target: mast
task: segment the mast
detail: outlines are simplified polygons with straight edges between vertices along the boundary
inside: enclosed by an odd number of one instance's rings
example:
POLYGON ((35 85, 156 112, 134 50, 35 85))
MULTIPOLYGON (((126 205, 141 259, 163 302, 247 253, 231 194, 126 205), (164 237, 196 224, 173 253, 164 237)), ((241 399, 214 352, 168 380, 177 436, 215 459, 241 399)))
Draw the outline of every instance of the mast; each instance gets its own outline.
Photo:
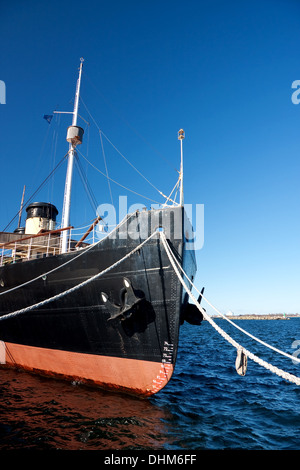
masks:
MULTIPOLYGON (((64 196, 63 212, 62 221, 62 228, 70 227, 70 216, 71 194, 74 159, 76 151, 76 146, 82 143, 83 129, 77 126, 78 111, 81 80, 82 70, 84 58, 80 58, 79 76, 77 82, 74 105, 72 124, 68 129, 67 136, 67 140, 69 143, 69 147, 68 164, 66 176, 64 196)), ((62 253, 67 252, 68 248, 68 242, 69 230, 62 231, 62 253)))
POLYGON ((24 200, 25 190, 26 186, 24 184, 23 190, 21 202, 19 214, 18 224, 18 228, 20 228, 21 219, 23 207, 24 200))
POLYGON ((181 155, 180 174, 180 206, 183 206, 184 202, 183 187, 183 139, 185 138, 185 134, 183 129, 180 129, 178 132, 178 140, 180 140, 181 151, 181 155))

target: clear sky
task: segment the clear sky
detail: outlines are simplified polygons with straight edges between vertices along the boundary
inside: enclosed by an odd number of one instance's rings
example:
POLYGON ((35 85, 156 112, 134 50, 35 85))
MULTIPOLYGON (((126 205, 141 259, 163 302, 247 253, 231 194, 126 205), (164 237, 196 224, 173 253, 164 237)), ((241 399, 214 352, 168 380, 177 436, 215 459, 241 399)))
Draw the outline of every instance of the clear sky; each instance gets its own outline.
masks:
MULTIPOLYGON (((199 288, 205 287, 205 296, 225 314, 229 309, 236 313, 300 312, 300 223, 299 219, 300 135, 300 106, 292 103, 292 82, 300 79, 300 2, 296 0, 185 0, 116 0, 56 1, 13 0, 1 3, 0 42, 0 78, 6 85, 6 104, 0 104, 1 203, 0 208, 0 230, 4 229, 19 209, 24 184, 29 198, 69 149, 64 137, 71 118, 67 115, 56 116, 49 125, 42 117, 56 110, 72 111, 80 56, 85 58, 82 82, 82 98, 79 114, 92 124, 88 127, 81 121, 86 131, 80 151, 104 173, 105 169, 98 131, 91 117, 115 146, 158 190, 169 193, 176 182, 180 159, 180 149, 176 134, 181 127, 185 130, 184 153, 184 178, 185 202, 193 205, 204 204, 204 246, 197 251, 198 273, 196 283, 199 288)), ((157 191, 134 171, 104 138, 103 142, 109 176, 150 199, 144 199, 111 183, 114 204, 118 205, 118 195, 128 195, 128 204, 143 203, 149 207, 151 200, 162 201, 157 191)), ((96 216, 82 188, 80 178, 74 175, 72 225, 87 224, 96 216)), ((64 180, 66 167, 62 165, 51 182, 33 199, 48 201, 56 205, 61 218, 64 180)), ((98 204, 111 202, 109 187, 104 177, 80 159, 98 204)))

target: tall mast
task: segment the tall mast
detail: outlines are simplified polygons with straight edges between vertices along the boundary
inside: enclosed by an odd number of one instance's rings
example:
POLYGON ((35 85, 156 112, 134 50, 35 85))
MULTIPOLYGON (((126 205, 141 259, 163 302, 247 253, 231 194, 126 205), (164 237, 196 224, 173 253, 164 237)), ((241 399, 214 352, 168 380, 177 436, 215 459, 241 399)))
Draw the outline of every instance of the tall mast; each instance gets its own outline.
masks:
POLYGON ((185 134, 183 129, 180 129, 178 133, 178 140, 180 140, 181 152, 181 156, 180 175, 180 206, 183 206, 184 202, 183 187, 183 139, 185 138, 185 134))
POLYGON ((24 199, 25 192, 25 188, 26 188, 24 184, 24 186, 22 196, 20 209, 19 214, 18 224, 18 228, 20 228, 21 219, 23 207, 24 199))
MULTIPOLYGON (((84 59, 82 57, 80 60, 79 75, 77 82, 74 105, 72 124, 68 129, 67 138, 68 143, 69 141, 68 164, 66 176, 64 196, 63 212, 62 221, 62 228, 66 228, 70 226, 70 216, 71 194, 74 159, 76 151, 76 146, 82 142, 83 129, 77 126, 78 111, 82 69, 84 59)), ((62 253, 67 252, 68 248, 68 242, 69 230, 62 231, 62 253)))

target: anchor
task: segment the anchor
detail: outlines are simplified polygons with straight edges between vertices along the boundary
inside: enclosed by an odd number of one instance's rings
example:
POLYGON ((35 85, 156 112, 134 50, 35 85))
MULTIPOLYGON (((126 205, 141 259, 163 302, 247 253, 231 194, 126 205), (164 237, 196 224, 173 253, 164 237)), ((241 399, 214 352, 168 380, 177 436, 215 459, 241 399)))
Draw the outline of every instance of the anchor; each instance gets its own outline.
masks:
POLYGON ((134 289, 131 282, 128 278, 124 277, 123 282, 124 287, 121 291, 122 305, 114 304, 116 303, 111 302, 107 294, 101 291, 101 296, 106 308, 110 314, 108 321, 113 320, 119 317, 121 321, 125 320, 131 317, 134 309, 143 299, 144 301, 144 295, 140 296, 134 289))
POLYGON ((107 294, 103 292, 101 292, 101 295, 103 302, 105 305, 111 316, 110 317, 108 320, 115 319, 113 318, 117 318, 120 313, 120 306, 111 302, 109 299, 107 294))

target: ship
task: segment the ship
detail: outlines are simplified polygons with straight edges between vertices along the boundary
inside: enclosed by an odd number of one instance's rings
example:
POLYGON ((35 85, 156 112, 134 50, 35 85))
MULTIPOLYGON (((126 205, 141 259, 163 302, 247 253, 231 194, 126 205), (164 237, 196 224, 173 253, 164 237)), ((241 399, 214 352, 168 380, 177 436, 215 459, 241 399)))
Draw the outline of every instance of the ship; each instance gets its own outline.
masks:
POLYGON ((72 123, 67 130, 67 140, 69 147, 61 226, 57 228, 56 221, 58 213, 56 206, 48 202, 33 202, 26 207, 26 223, 12 232, 0 231, 0 366, 14 368, 51 377, 142 397, 148 397, 160 391, 170 380, 174 371, 178 350, 180 328, 185 321, 197 325, 201 324, 202 316, 189 299, 172 266, 162 243, 161 236, 162 231, 171 251, 190 280, 194 280, 196 273, 195 251, 191 244, 193 229, 185 211, 183 197, 183 160, 182 143, 185 135, 182 129, 177 133, 181 148, 179 180, 180 186, 180 203, 130 213, 100 240, 87 242, 87 236, 102 219, 99 215, 79 240, 74 240, 71 235, 70 210, 73 166, 78 146, 82 143, 84 130, 77 122, 83 59, 81 59, 76 87, 72 123))

